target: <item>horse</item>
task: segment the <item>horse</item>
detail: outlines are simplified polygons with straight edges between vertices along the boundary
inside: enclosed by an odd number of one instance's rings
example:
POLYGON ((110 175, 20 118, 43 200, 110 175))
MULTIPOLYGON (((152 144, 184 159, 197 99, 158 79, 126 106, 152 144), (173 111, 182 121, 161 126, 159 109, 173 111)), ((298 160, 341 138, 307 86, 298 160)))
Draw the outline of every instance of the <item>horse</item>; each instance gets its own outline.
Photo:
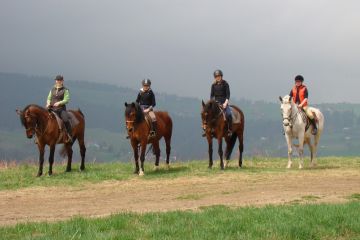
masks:
POLYGON ((130 138, 130 142, 133 149, 135 165, 135 169, 134 173, 140 176, 144 175, 144 165, 145 155, 147 144, 152 144, 153 148, 153 152, 156 157, 155 165, 155 169, 159 169, 159 162, 160 152, 159 141, 163 136, 165 141, 166 147, 166 167, 169 168, 169 160, 171 148, 172 127, 173 125, 171 118, 167 112, 159 111, 154 111, 156 117, 157 123, 157 129, 156 136, 152 138, 149 138, 150 126, 146 120, 143 111, 138 103, 133 102, 129 104, 125 102, 125 115, 126 127, 128 134, 130 138), (139 168, 139 148, 140 150, 140 161, 141 163, 139 168))
POLYGON ((86 148, 84 142, 85 121, 84 116, 80 109, 76 110, 68 110, 76 117, 78 124, 72 127, 72 141, 70 142, 63 136, 66 136, 64 125, 60 131, 58 122, 54 113, 49 110, 34 104, 30 104, 23 109, 22 111, 18 109, 16 111, 20 118, 22 124, 26 130, 26 136, 30 139, 36 134, 36 140, 39 152, 39 167, 37 177, 40 177, 43 173, 43 169, 45 146, 48 145, 50 149, 49 160, 49 175, 53 174, 52 168, 54 161, 55 144, 64 144, 62 151, 62 155, 67 154, 68 159, 67 163, 66 172, 70 172, 73 152, 72 147, 77 138, 81 156, 81 162, 80 169, 81 171, 85 170, 85 156, 86 148))
POLYGON ((320 110, 316 108, 310 107, 310 111, 314 114, 318 127, 316 135, 313 135, 312 132, 313 127, 310 123, 310 127, 306 114, 303 110, 299 109, 290 96, 287 95, 283 97, 279 97, 281 103, 281 107, 283 122, 283 126, 285 134, 285 138, 287 143, 288 149, 288 161, 287 168, 291 168, 292 162, 292 146, 296 146, 298 149, 300 161, 299 162, 299 169, 302 169, 304 164, 303 160, 304 150, 304 144, 308 144, 311 155, 311 167, 316 166, 316 161, 317 149, 320 138, 323 131, 324 125, 324 117, 320 110), (298 139, 299 143, 297 146, 292 143, 294 138, 298 139))
POLYGON ((232 132, 231 136, 228 135, 227 124, 222 106, 214 100, 209 100, 206 104, 202 100, 202 109, 201 113, 202 123, 202 127, 205 132, 208 143, 209 164, 208 168, 212 168, 213 164, 212 156, 213 152, 212 138, 216 138, 218 142, 218 153, 220 157, 220 166, 222 170, 227 166, 237 138, 239 141, 239 159, 238 166, 242 168, 242 156, 244 148, 243 141, 244 126, 245 122, 244 115, 241 109, 233 105, 229 105, 232 109, 233 113, 238 114, 239 118, 238 122, 233 121, 232 128, 232 132), (223 157, 222 140, 224 137, 226 144, 226 149, 225 153, 226 161, 224 165, 223 157))

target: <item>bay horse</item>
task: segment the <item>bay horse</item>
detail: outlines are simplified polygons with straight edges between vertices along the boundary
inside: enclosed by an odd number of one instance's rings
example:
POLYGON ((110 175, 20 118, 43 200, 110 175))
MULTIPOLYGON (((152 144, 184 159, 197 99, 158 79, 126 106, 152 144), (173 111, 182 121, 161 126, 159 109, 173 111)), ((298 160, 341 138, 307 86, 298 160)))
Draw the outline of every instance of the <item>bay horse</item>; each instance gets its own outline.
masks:
POLYGON ((288 148, 288 161, 287 168, 291 168, 292 162, 292 146, 296 146, 298 149, 300 161, 299 162, 299 169, 303 168, 304 163, 303 159, 304 153, 304 144, 308 144, 311 156, 310 158, 311 166, 312 167, 316 165, 316 161, 317 149, 321 134, 322 134, 324 126, 324 117, 320 110, 316 108, 310 107, 310 111, 312 111, 315 116, 315 120, 318 126, 317 134, 315 135, 311 134, 313 126, 311 124, 307 129, 307 125, 309 125, 306 113, 297 106, 289 95, 283 97, 279 97, 281 104, 280 109, 281 107, 283 122, 283 127, 288 148), (293 139, 298 139, 299 143, 298 145, 293 144, 293 139))
POLYGON ((234 147, 237 138, 239 141, 239 159, 238 166, 242 168, 242 156, 244 147, 243 143, 244 123, 244 115, 241 109, 231 104, 232 111, 236 111, 239 115, 239 121, 235 123, 233 120, 232 131, 231 137, 228 135, 227 124, 222 106, 214 100, 209 100, 206 104, 202 100, 202 109, 201 113, 202 123, 202 127, 205 132, 208 143, 209 163, 209 168, 212 168, 213 162, 212 153, 213 155, 213 148, 212 139, 216 138, 218 142, 218 153, 220 157, 220 166, 222 170, 226 167, 231 156, 232 151, 234 147), (226 147, 225 154, 226 162, 224 165, 223 157, 222 140, 224 138, 226 143, 226 147))
POLYGON ((154 153, 156 157, 155 166, 156 170, 159 166, 159 162, 160 152, 159 141, 163 136, 165 141, 166 147, 166 165, 169 169, 169 159, 171 148, 172 127, 173 125, 171 118, 167 112, 159 111, 154 111, 156 117, 157 123, 157 130, 155 138, 148 138, 150 130, 150 126, 145 119, 145 115, 139 104, 135 102, 129 104, 125 102, 125 112, 126 128, 129 135, 132 148, 134 153, 135 169, 134 173, 139 174, 140 176, 144 175, 144 165, 145 155, 147 144, 152 144, 154 153), (139 150, 140 149, 140 168, 139 165, 139 150), (140 148, 138 149, 138 145, 140 148))
POLYGON ((22 111, 17 109, 16 111, 20 118, 22 124, 26 130, 26 135, 30 140, 35 134, 39 153, 39 167, 37 175, 39 178, 43 173, 43 169, 45 146, 48 145, 50 149, 49 158, 49 175, 52 175, 52 169, 54 161, 55 144, 64 144, 62 153, 63 155, 67 154, 68 159, 67 163, 66 172, 70 172, 73 152, 72 147, 77 138, 80 150, 81 158, 80 170, 83 171, 85 168, 85 156, 86 148, 84 142, 85 121, 84 116, 80 109, 76 111, 74 110, 68 110, 74 115, 78 121, 77 125, 72 127, 72 142, 64 142, 67 140, 62 136, 66 135, 64 126, 61 132, 54 112, 50 112, 49 110, 34 104, 30 104, 23 109, 22 111))

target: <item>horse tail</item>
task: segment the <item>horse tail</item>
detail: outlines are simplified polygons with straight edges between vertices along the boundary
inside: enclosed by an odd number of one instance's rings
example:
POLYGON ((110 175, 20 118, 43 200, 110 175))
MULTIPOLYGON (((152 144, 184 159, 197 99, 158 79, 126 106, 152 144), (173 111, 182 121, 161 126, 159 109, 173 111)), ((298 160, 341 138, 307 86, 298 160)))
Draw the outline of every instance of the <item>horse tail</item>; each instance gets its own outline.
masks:
POLYGON ((226 157, 226 159, 230 159, 231 154, 233 150, 235 143, 236 143, 237 135, 236 133, 232 133, 232 135, 231 135, 228 147, 228 151, 226 157))

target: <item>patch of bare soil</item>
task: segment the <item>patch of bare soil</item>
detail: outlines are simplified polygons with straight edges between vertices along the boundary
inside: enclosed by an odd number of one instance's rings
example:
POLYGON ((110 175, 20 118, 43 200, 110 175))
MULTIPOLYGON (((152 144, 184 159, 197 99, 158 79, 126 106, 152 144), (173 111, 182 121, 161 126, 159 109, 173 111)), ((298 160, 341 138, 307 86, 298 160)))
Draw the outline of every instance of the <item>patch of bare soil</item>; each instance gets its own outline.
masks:
POLYGON ((218 205, 239 206, 262 206, 268 204, 304 203, 315 202, 339 203, 348 201, 348 196, 360 192, 360 175, 357 170, 326 169, 318 171, 290 171, 282 173, 256 173, 252 174, 239 172, 225 172, 219 175, 208 177, 182 177, 174 179, 164 179, 148 180, 140 177, 135 179, 123 181, 109 181, 96 184, 90 184, 80 187, 39 187, 8 191, 0 191, 0 225, 12 225, 20 222, 35 221, 52 221, 68 219, 75 216, 94 217, 104 216, 121 212, 136 212, 140 213, 149 212, 195 209, 204 206, 218 205))

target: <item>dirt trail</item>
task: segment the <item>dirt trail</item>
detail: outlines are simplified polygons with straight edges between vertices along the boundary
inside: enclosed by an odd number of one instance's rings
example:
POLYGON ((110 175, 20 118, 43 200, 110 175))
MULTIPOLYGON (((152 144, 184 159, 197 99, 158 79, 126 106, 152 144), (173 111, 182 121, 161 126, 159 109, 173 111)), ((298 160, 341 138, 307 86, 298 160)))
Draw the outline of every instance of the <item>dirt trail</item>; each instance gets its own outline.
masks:
POLYGON ((21 222, 32 221, 51 221, 67 219, 74 216, 99 217, 121 212, 140 212, 196 209, 202 206, 220 205, 241 206, 254 205, 259 206, 269 204, 281 204, 294 202, 321 202, 338 203, 348 201, 347 197, 355 193, 360 193, 360 175, 358 170, 337 170, 332 169, 319 171, 291 171, 283 173, 277 173, 245 174, 240 172, 230 173, 225 171, 224 174, 208 177, 183 177, 172 179, 162 179, 150 180, 139 178, 123 181, 109 181, 96 184, 90 184, 80 187, 40 187, 23 189, 12 191, 0 191, 0 225, 11 225, 21 222))

